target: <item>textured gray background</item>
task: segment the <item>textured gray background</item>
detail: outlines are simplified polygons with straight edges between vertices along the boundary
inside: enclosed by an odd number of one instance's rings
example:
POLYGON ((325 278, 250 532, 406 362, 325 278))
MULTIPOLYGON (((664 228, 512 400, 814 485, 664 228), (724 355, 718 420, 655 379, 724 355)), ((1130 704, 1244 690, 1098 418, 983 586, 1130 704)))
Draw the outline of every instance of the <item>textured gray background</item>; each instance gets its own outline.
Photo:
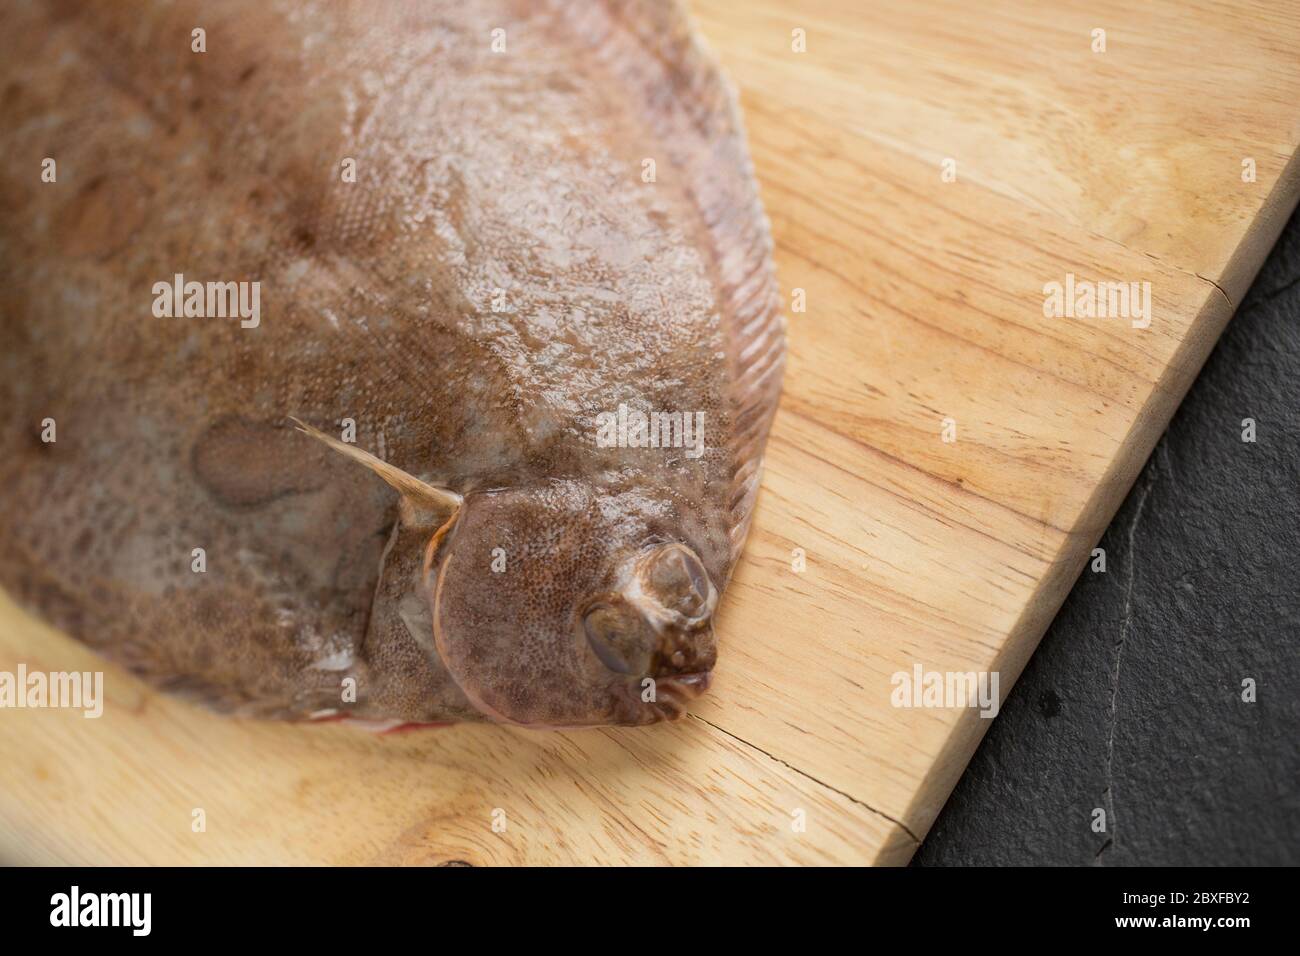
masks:
POLYGON ((1063 865, 1300 864, 1300 422, 1300 213, 1291 221, 1100 543, 1107 553, 1107 573, 1084 570, 918 853, 913 865, 1059 864, 1063 865), (1099 835, 1090 828, 1093 807, 1106 808, 1109 832, 1099 835), (1257 682, 1257 703, 1243 703, 1241 683, 1248 676, 1257 682), (1242 443, 1242 421, 1257 421, 1257 443, 1242 443))

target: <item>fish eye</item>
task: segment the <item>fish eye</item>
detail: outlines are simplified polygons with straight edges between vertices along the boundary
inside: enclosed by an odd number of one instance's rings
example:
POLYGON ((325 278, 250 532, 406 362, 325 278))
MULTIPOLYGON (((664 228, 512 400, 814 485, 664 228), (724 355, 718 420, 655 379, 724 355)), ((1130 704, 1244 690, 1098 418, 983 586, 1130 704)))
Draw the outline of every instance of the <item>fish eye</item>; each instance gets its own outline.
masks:
POLYGON ((678 612, 689 619, 699 617, 706 609, 710 591, 710 585, 707 573, 702 564, 693 552, 681 545, 673 544, 663 548, 651 559, 646 579, 648 587, 664 607, 678 612))
POLYGON ((604 665, 612 670, 626 674, 643 673, 650 665, 651 645, 647 638, 645 624, 634 610, 617 600, 596 602, 584 613, 583 626, 588 643, 604 665))

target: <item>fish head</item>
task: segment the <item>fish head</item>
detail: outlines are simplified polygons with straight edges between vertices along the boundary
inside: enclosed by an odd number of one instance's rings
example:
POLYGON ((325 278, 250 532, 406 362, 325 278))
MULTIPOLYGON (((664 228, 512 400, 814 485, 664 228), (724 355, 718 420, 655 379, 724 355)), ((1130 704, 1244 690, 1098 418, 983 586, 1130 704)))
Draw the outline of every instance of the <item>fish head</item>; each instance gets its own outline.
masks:
POLYGON ((635 678, 639 697, 650 720, 680 718, 685 712, 687 703, 708 689, 717 652, 712 623, 719 595, 697 554, 689 546, 676 541, 645 546, 632 560, 617 589, 598 594, 587 600, 581 612, 583 636, 591 650, 611 673, 635 678))
POLYGON ((436 647, 443 664, 471 703, 492 720, 542 728, 649 723, 682 717, 689 702, 708 689, 717 653, 712 620, 720 594, 697 551, 665 522, 663 511, 647 505, 645 494, 597 491, 579 481, 556 481, 534 488, 468 495, 427 581, 436 647))

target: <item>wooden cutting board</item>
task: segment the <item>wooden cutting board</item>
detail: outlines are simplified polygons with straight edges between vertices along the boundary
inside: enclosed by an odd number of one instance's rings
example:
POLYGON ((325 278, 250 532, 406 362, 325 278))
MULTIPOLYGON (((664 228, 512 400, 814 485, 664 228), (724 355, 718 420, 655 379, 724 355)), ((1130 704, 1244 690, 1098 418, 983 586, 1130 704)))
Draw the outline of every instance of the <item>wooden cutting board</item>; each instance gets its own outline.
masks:
MULTIPOLYGON (((646 729, 543 734, 496 727, 462 727, 383 737, 337 727, 286 726, 225 720, 156 694, 0 599, 0 670, 105 669, 108 701, 98 722, 64 711, 0 710, 0 862, 431 863, 904 863, 929 827, 989 723, 970 708, 894 708, 894 672, 996 671, 1005 697, 1296 203, 1300 179, 1300 10, 1293 3, 1055 2, 701 0, 693 5, 701 26, 739 87, 788 302, 801 290, 807 311, 790 310, 790 363, 752 540, 721 612, 716 691, 683 722, 646 729), (1045 285, 1075 280, 1150 283, 1151 318, 1045 318, 1045 285)), ((1223 428, 1237 430, 1249 409, 1223 408, 1223 428)), ((1103 795, 1079 793, 1081 822, 1103 795)), ((1124 554, 1110 554, 1107 573, 1123 573, 1124 554)))

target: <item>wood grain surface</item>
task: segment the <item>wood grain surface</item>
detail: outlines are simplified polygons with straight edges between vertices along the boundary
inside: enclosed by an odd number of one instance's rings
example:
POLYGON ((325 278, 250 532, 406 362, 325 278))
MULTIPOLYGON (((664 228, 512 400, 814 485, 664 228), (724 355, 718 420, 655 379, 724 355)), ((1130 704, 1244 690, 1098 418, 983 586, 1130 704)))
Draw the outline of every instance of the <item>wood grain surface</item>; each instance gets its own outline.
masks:
MULTIPOLYGON (((378 737, 343 727, 264 724, 220 718, 155 693, 0 598, 0 670, 106 670, 107 705, 98 721, 62 710, 0 710, 0 863, 906 863, 988 726, 973 708, 894 708, 890 676, 899 671, 996 671, 1005 697, 1289 215, 1300 191, 1300 9, 1291 3, 1130 3, 697 0, 691 8, 739 91, 788 303, 802 289, 807 311, 790 311, 790 362, 753 535, 720 614, 720 659, 714 691, 680 724, 559 734, 470 726, 378 737), (1045 318, 1045 283, 1081 280, 1151 283, 1152 322, 1140 329, 1127 319, 1045 318), (792 50, 793 30, 805 30, 806 53, 792 50), (1105 29, 1106 51, 1095 52, 1093 30, 1105 29)), ((1102 795, 1079 793, 1081 827, 1102 795)), ((1224 428, 1238 429, 1245 410, 1223 408, 1224 428)))

